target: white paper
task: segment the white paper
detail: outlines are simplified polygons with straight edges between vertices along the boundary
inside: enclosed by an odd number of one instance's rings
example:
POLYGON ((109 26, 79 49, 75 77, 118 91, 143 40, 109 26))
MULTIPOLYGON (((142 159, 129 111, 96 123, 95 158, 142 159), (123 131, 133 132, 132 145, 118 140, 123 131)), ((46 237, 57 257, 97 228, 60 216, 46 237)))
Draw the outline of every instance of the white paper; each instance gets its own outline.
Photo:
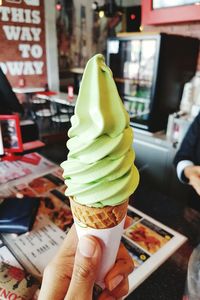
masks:
POLYGON ((96 281, 96 284, 103 288, 105 287, 104 283, 104 279, 109 270, 111 269, 115 262, 120 243, 123 230, 124 226, 125 218, 116 226, 111 228, 105 229, 98 229, 87 227, 82 227, 77 219, 74 216, 74 220, 78 237, 79 238, 85 235, 90 235, 94 236, 98 238, 102 241, 102 257, 100 269, 99 268, 97 277, 96 281))
POLYGON ((0 155, 3 155, 4 154, 3 141, 1 129, 1 123, 0 126, 0 155))
POLYGON ((46 217, 40 214, 37 218, 37 222, 35 222, 34 227, 29 233, 22 234, 18 236, 14 236, 11 234, 5 234, 3 235, 7 245, 14 251, 16 256, 20 262, 27 270, 29 272, 35 276, 35 277, 40 278, 46 266, 52 259, 55 255, 66 236, 67 235, 52 222, 46 217))
POLYGON ((4 246, 0 248, 0 262, 3 262, 9 264, 18 268, 23 269, 22 267, 10 251, 6 246, 4 246))

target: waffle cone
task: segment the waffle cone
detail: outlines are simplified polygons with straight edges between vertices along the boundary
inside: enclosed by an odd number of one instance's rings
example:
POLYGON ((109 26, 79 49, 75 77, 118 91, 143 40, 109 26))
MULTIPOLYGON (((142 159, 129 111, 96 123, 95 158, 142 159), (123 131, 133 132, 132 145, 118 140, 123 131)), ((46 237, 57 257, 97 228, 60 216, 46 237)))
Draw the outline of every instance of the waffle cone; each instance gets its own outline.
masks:
POLYGON ((116 206, 106 206, 102 208, 98 208, 90 207, 83 205, 80 204, 75 201, 70 196, 71 209, 73 213, 74 216, 82 223, 92 228, 101 229, 109 228, 113 227, 117 225, 122 221, 125 216, 127 212, 128 202, 128 200, 127 200, 121 204, 116 206))

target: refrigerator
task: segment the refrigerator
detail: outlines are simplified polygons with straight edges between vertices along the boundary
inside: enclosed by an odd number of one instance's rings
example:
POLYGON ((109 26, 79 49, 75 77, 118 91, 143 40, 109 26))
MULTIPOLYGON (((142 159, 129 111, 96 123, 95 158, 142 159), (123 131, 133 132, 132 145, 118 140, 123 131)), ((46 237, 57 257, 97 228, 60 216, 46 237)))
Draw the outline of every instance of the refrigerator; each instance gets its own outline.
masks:
POLYGON ((196 38, 160 33, 135 33, 108 39, 107 44, 107 56, 106 54, 107 63, 110 67, 120 95, 128 112, 129 112, 131 125, 138 128, 151 132, 158 132, 166 129, 169 114, 173 113, 179 110, 184 84, 190 80, 194 76, 196 69, 199 50, 199 40, 196 38))

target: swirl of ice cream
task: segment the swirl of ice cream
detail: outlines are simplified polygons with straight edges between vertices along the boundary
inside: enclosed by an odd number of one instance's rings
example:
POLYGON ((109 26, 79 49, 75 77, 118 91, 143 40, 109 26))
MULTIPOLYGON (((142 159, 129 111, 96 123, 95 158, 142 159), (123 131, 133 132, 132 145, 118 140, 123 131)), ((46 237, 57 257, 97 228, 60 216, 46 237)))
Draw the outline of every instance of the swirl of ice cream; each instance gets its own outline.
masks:
POLYGON ((133 131, 129 124, 129 117, 124 107, 120 98, 110 69, 105 63, 103 55, 97 54, 88 61, 83 76, 77 101, 75 108, 75 113, 71 120, 72 125, 68 133, 69 137, 67 144, 69 150, 68 159, 61 164, 64 171, 63 175, 67 188, 65 194, 68 196, 73 196, 74 200, 83 205, 94 207, 115 206, 124 202, 133 193, 137 186, 139 181, 139 175, 134 163, 135 154, 132 148, 133 136, 133 131))

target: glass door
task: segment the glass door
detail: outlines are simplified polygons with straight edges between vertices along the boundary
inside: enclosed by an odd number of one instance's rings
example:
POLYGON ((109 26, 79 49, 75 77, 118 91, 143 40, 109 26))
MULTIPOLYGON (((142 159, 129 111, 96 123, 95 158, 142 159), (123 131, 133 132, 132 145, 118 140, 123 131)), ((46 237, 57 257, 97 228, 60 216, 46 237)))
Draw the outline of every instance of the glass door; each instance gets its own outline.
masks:
POLYGON ((135 39, 119 40, 109 41, 110 45, 108 43, 108 54, 109 64, 113 72, 114 78, 118 88, 119 93, 123 100, 125 106, 130 115, 131 121, 138 124, 142 128, 146 127, 145 124, 148 119, 150 111, 151 93, 154 71, 156 47, 156 39, 135 39))

